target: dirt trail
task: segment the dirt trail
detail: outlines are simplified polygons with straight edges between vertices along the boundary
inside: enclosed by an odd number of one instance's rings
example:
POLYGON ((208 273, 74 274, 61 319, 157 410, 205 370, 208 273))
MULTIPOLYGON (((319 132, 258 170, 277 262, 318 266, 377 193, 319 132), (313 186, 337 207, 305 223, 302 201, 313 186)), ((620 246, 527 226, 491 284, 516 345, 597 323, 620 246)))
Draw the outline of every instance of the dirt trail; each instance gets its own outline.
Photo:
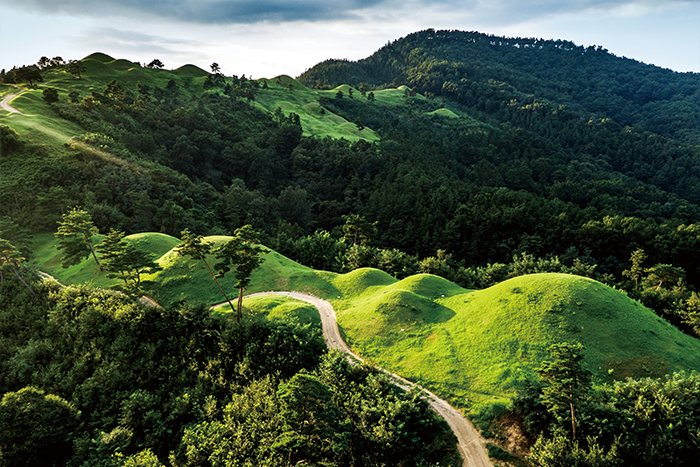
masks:
POLYGON ((11 113, 23 114, 14 108, 9 105, 10 101, 21 94, 26 91, 23 89, 15 93, 11 94, 4 97, 0 103, 0 108, 7 111, 11 113))
MULTIPOLYGON (((428 402, 437 413, 444 418, 458 439, 458 448, 463 460, 463 467, 494 467, 488 456, 484 440, 469 421, 463 416, 461 412, 449 405, 447 401, 441 399, 433 393, 420 386, 413 383, 398 375, 382 369, 380 370, 391 376, 397 386, 405 390, 417 385, 426 394, 428 402)), ((335 311, 331 304, 327 301, 310 295, 298 292, 261 292, 245 296, 244 298, 267 295, 281 295, 309 303, 316 307, 321 317, 323 335, 328 348, 337 349, 360 361, 364 360, 353 352, 341 337, 337 323, 335 311)), ((147 306, 162 307, 149 296, 141 296, 140 301, 147 306)), ((43 272, 38 273, 44 278, 58 282, 53 276, 43 272)), ((224 302, 209 308, 213 309, 228 303, 224 302)), ((59 282, 62 287, 66 286, 59 282)))
MULTIPOLYGON (((458 439, 458 447, 464 461, 463 466, 468 467, 493 467, 493 463, 489 459, 484 440, 469 421, 457 410, 431 392, 419 386, 427 395, 428 401, 433 409, 445 419, 458 439)), ((249 297, 267 295, 281 295, 310 303, 317 308, 321 317, 324 338, 329 348, 338 349, 350 355, 357 360, 362 361, 360 357, 352 352, 341 336, 338 328, 335 311, 329 302, 313 296, 297 292, 262 292, 245 296, 249 297)), ((398 386, 406 390, 416 385, 415 384, 395 374, 382 370, 393 378, 398 386)))

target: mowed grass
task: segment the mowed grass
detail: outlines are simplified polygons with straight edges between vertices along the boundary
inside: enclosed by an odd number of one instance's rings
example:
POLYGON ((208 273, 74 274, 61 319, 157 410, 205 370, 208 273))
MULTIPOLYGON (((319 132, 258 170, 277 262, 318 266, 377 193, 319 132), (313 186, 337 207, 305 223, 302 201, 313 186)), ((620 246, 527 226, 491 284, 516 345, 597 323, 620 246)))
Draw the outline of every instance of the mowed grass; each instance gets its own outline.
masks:
POLYGON ((603 381, 628 377, 659 376, 681 369, 700 370, 700 341, 682 333, 624 294, 600 283, 583 277, 560 274, 538 274, 515 278, 481 291, 465 290, 434 276, 420 275, 379 287, 354 299, 334 301, 339 323, 352 348, 378 365, 396 372, 433 390, 457 406, 469 408, 487 403, 506 402, 525 382, 535 379, 534 369, 548 357, 547 348, 557 342, 580 342, 586 346, 585 366, 603 381))
MULTIPOLYGON (((39 269, 52 275, 60 282, 67 285, 76 285, 90 283, 98 287, 108 288, 115 285, 120 285, 124 282, 114 279, 108 279, 103 271, 101 273, 91 254, 78 264, 64 269, 61 264, 62 250, 57 249, 59 242, 52 232, 47 234, 40 234, 33 237, 34 257, 33 261, 39 269)), ((126 241, 135 245, 140 249, 154 254, 158 259, 180 243, 179 239, 160 233, 140 233, 124 237, 126 241)), ((93 237, 93 246, 97 246, 105 236, 98 234, 93 237)))
MULTIPOLYGON (((309 136, 324 137, 328 136, 337 139, 344 138, 354 142, 360 139, 371 141, 378 141, 379 137, 371 128, 365 128, 359 131, 356 125, 333 113, 322 108, 318 102, 319 97, 328 92, 309 89, 298 81, 286 75, 282 75, 272 79, 264 79, 257 80, 261 87, 258 91, 254 102, 256 106, 272 113, 279 107, 287 117, 291 112, 299 115, 304 135, 309 136), (263 83, 267 84, 267 89, 262 88, 263 83)), ((355 90, 357 97, 361 96, 359 92, 355 90)))
MULTIPOLYGON (((25 140, 38 144, 61 146, 74 137, 83 134, 84 130, 70 122, 60 119, 42 97, 42 91, 49 87, 58 90, 59 102, 68 101, 70 92, 77 92, 79 99, 91 96, 93 92, 102 93, 109 82, 116 80, 126 89, 134 92, 137 84, 163 88, 172 80, 178 85, 178 92, 186 96, 205 93, 223 94, 223 88, 215 88, 205 92, 203 86, 208 72, 193 65, 185 65, 174 70, 148 68, 125 59, 116 59, 98 51, 81 60, 86 69, 80 79, 66 72, 64 67, 43 71, 43 81, 12 101, 12 105, 25 115, 0 112, 0 123, 7 124, 19 132, 25 140)), ((410 90, 405 85, 395 89, 374 90, 375 102, 370 102, 359 90, 343 84, 332 90, 312 90, 289 76, 283 75, 272 79, 263 78, 257 80, 260 87, 252 104, 271 114, 279 108, 287 116, 294 112, 299 116, 304 136, 343 138, 353 142, 361 139, 372 142, 380 140, 380 136, 371 128, 365 126, 361 131, 357 125, 322 107, 319 103, 319 97, 335 98, 337 92, 341 91, 345 99, 349 99, 349 90, 353 91, 353 99, 364 102, 368 105, 401 106, 406 104, 406 92, 410 90), (261 88, 264 82, 268 88, 261 88)), ((446 109, 438 109, 428 114, 472 120, 475 125, 483 125, 465 114, 446 109)), ((4 86, 0 89, 0 96, 16 91, 18 87, 4 86)), ((424 96, 417 94, 411 99, 426 100, 424 96)))
MULTIPOLYGON (((244 299, 242 312, 244 320, 249 319, 263 319, 271 321, 295 322, 321 329, 321 321, 318 311, 314 306, 302 301, 278 295, 261 296, 249 297, 244 299)), ((232 321, 236 319, 236 312, 231 310, 228 303, 215 308, 212 312, 232 321)))
MULTIPOLYGON (((548 356, 547 347, 558 342, 580 342, 587 347, 584 364, 602 383, 629 377, 658 377, 682 369, 700 371, 700 341, 684 334, 623 293, 588 278, 562 274, 535 274, 514 278, 484 290, 466 290, 442 278, 426 274, 415 275, 400 281, 379 270, 364 268, 345 274, 317 271, 299 264, 271 250, 254 274, 245 294, 268 291, 300 291, 329 300, 335 308, 341 332, 354 350, 369 361, 421 384, 460 407, 474 410, 492 403, 505 403, 527 382, 536 379, 534 371, 548 356)), ((166 307, 184 300, 191 300, 210 306, 224 303, 224 299, 203 263, 178 256, 173 249, 180 240, 163 234, 143 233, 127 238, 159 256, 158 262, 165 270, 144 278, 150 281, 144 291, 166 307)), ((38 266, 68 285, 89 282, 99 286, 114 285, 100 274, 91 257, 64 271, 52 234, 35 237, 38 266)), ((243 302, 249 315, 265 314, 277 319, 296 319, 304 323, 316 323, 318 313, 306 304, 294 303, 284 297, 249 297, 243 302)), ((235 272, 230 272, 220 282, 231 300, 235 302, 237 295, 235 272)), ((229 237, 213 236, 204 239, 216 247, 229 237)), ((230 313, 228 304, 218 307, 217 313, 230 313)), ((211 266, 217 261, 211 256, 208 260, 211 266)))
MULTIPOLYGON (((154 87, 165 87, 170 80, 174 80, 181 88, 182 92, 201 92, 203 83, 207 73, 193 65, 186 65, 176 70, 159 70, 146 68, 125 59, 116 59, 101 53, 95 53, 81 59, 86 69, 80 79, 66 72, 64 66, 42 72, 43 81, 30 88, 24 84, 25 92, 11 101, 11 105, 25 115, 11 114, 5 111, 0 112, 0 123, 9 125, 21 134, 23 138, 36 143, 50 144, 54 138, 53 143, 62 145, 72 137, 86 132, 77 125, 59 118, 53 111, 50 105, 43 100, 43 92, 47 87, 58 90, 59 101, 64 102, 69 99, 69 94, 74 91, 78 93, 80 99, 91 96, 93 91, 101 94, 109 82, 116 80, 127 89, 134 90, 137 83, 154 87)), ((19 87, 3 86, 0 92, 1 96, 18 91, 19 87)))
MULTIPOLYGON (((179 256, 175 250, 171 250, 160 258, 158 262, 164 270, 146 278, 155 284, 148 292, 162 305, 169 306, 184 300, 194 300, 211 306, 225 301, 203 261, 194 262, 187 258, 179 256)), ((297 291, 319 296, 326 296, 338 292, 327 279, 332 273, 317 271, 292 261, 272 250, 268 250, 267 254, 263 255, 264 263, 253 272, 251 284, 244 292, 248 294, 266 291, 297 291)), ((235 271, 231 271, 218 281, 229 299, 234 300, 238 294, 238 289, 234 288, 237 281, 235 271)), ((204 237, 204 241, 216 247, 229 240, 227 236, 204 237)), ((214 256, 209 256, 206 261, 213 268, 217 261, 214 256)))

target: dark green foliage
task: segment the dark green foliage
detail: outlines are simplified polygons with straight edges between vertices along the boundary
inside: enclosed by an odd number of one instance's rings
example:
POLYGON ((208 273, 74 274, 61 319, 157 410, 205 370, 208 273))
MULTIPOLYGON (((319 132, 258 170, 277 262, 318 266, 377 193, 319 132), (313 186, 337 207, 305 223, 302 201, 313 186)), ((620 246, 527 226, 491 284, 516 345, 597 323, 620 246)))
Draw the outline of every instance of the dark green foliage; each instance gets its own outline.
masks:
POLYGON ((58 102, 59 99, 58 92, 55 88, 47 88, 42 91, 42 93, 43 99, 48 103, 53 103, 58 102))
MULTIPOLYGON (((314 369, 326 347, 319 330, 293 324, 247 321, 238 325, 227 325, 210 317, 207 309, 183 305, 177 311, 146 308, 121 293, 83 288, 48 291, 38 283, 38 298, 33 298, 16 280, 6 279, 0 286, 0 391, 10 401, 24 387, 31 386, 69 401, 73 416, 54 414, 52 423, 37 421, 37 438, 30 436, 31 430, 2 422, 0 427, 13 427, 12 438, 2 436, 17 449, 25 449, 21 443, 67 443, 68 451, 54 451, 57 465, 65 465, 66 454, 77 464, 102 465, 113 453, 128 456, 150 448, 162 461, 178 446, 186 425, 217 417, 228 402, 231 393, 240 391, 254 380, 271 376, 286 380, 302 369, 314 369), (67 419, 76 415, 76 409, 83 413, 79 426, 67 419)), ((18 424, 27 421, 12 412, 18 424)), ((46 396, 52 404, 58 397, 46 396)))
POLYGON ((368 221, 362 216, 355 214, 344 216, 345 224, 343 227, 344 241, 351 245, 366 245, 370 243, 377 234, 376 222, 372 223, 368 221))
POLYGON ((347 423, 342 423, 342 413, 333 400, 333 393, 317 378, 310 374, 299 373, 279 388, 277 396, 281 407, 280 415, 284 423, 281 432, 271 449, 287 454, 288 462, 293 465, 301 463, 328 463, 342 458, 349 446, 349 427, 347 423))
POLYGON ((90 213, 80 208, 73 208, 63 216, 55 235, 59 240, 58 249, 63 250, 62 263, 62 267, 65 268, 77 264, 91 253, 98 266, 102 269, 96 255, 92 245, 92 237, 99 232, 98 228, 94 225, 90 213))
POLYGON ((100 257, 102 261, 101 265, 108 278, 117 278, 124 281, 124 289, 131 292, 138 291, 141 285, 141 275, 154 273, 163 269, 154 261, 154 255, 139 249, 123 240, 124 233, 112 229, 95 248, 100 253, 100 257))
POLYGON ((617 444, 606 451, 592 438, 587 439, 584 447, 577 441, 573 441, 564 436, 559 436, 549 439, 542 437, 537 440, 528 459, 535 467, 611 467, 635 464, 625 464, 617 455, 617 444))
POLYGON ((582 368, 581 361, 584 348, 581 344, 563 344, 553 344, 548 350, 553 360, 544 361, 541 367, 536 370, 540 378, 542 386, 541 401, 550 413, 562 424, 566 421, 567 413, 571 423, 572 439, 576 440, 576 409, 587 397, 590 390, 590 384, 591 376, 590 372, 582 368))
POLYGON ((34 295, 36 294, 33 290, 21 276, 18 271, 24 265, 25 259, 14 245, 4 238, 0 238, 0 282, 4 281, 6 273, 11 272, 15 275, 17 279, 21 281, 26 288, 34 295))
POLYGON ((30 87, 34 85, 34 83, 43 81, 43 77, 39 68, 35 65, 31 65, 29 66, 25 66, 18 69, 14 70, 14 82, 19 84, 27 82, 30 87))
POLYGON ((547 467, 577 465, 584 466, 627 466, 631 467, 662 466, 688 466, 697 464, 697 454, 700 444, 697 435, 700 423, 700 374, 679 372, 661 379, 628 379, 610 386, 594 386, 585 398, 580 399, 576 417, 579 436, 573 441, 558 419, 549 415, 543 397, 542 387, 534 386, 515 400, 515 408, 524 418, 528 431, 539 438, 533 447, 529 460, 538 467, 547 467))
POLYGON ((161 69, 165 66, 164 65, 159 59, 154 59, 147 65, 146 66, 150 68, 161 69))
POLYGON ((322 358, 326 347, 319 329, 292 323, 245 320, 239 324, 220 321, 203 308, 184 304, 176 310, 147 308, 122 293, 85 287, 61 289, 41 283, 32 283, 39 293, 33 298, 16 279, 8 278, 0 286, 0 392, 4 397, 0 406, 0 448, 2 465, 162 465, 171 455, 177 465, 228 465, 232 462, 287 466, 291 460, 325 461, 338 466, 377 465, 401 462, 405 465, 460 465, 453 435, 415 391, 406 394, 367 368, 351 367, 341 353, 322 358))
POLYGON ((82 61, 78 60, 70 60, 66 67, 66 72, 70 74, 74 75, 81 80, 82 74, 86 72, 86 66, 82 61))
POLYGON ((0 402, 0 465, 4 467, 18 467, 63 466, 73 453, 72 440, 79 423, 80 412, 65 400, 53 394, 46 394, 41 390, 28 386, 16 392, 6 392, 0 402))
POLYGON ((191 465, 200 465, 208 460, 214 467, 248 462, 253 465, 282 466, 308 464, 335 466, 408 465, 461 465, 461 460, 455 447, 455 440, 446 423, 438 419, 416 392, 405 393, 390 384, 385 378, 366 368, 350 366, 342 353, 332 353, 323 359, 315 373, 303 372, 278 385, 269 376, 256 381, 234 396, 223 410, 223 416, 188 428, 183 438, 184 456, 191 465))
POLYGON ((14 151, 20 148, 22 145, 19 133, 13 129, 8 126, 4 125, 0 125, 0 154, 5 155, 9 154, 14 151))

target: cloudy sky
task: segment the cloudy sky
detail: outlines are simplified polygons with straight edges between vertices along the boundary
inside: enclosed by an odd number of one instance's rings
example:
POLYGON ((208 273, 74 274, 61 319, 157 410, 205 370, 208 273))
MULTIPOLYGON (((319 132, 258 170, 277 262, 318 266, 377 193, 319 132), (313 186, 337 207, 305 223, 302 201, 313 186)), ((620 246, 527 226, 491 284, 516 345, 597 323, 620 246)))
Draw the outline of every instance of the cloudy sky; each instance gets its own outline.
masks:
POLYGON ((580 45, 602 45, 612 53, 682 72, 700 72, 700 0, 358 0, 0 0, 0 68, 36 63, 41 56, 77 59, 97 51, 119 58, 146 63, 157 57, 170 69, 190 62, 206 69, 216 60, 224 73, 259 77, 272 77, 282 74, 297 76, 320 61, 330 58, 362 59, 388 42, 426 28, 478 31, 498 35, 570 40, 580 45))

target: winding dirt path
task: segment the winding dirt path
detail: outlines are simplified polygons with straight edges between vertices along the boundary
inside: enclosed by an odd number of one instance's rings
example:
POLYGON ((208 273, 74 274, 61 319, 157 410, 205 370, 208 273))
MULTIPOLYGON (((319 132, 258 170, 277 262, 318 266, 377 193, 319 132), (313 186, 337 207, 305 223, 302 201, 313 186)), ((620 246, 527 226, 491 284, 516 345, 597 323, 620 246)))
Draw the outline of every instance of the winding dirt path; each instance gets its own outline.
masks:
MULTIPOLYGON (((431 392, 418 385, 421 390, 425 392, 428 401, 432 408, 445 419, 458 439, 458 447, 464 461, 463 466, 468 467, 493 467, 493 463, 489 459, 484 440, 470 422, 457 410, 431 392)), ((358 355, 353 352, 341 337, 337 323, 335 311, 329 302, 313 296, 297 292, 262 292, 245 296, 250 297, 266 295, 280 295, 310 303, 318 309, 322 323, 323 336, 329 348, 338 349, 358 360, 363 361, 358 355)), ((396 374, 383 370, 395 380, 395 384, 403 389, 407 390, 416 385, 396 374)), ((222 305, 215 305, 214 308, 222 305)))
POLYGON ((15 93, 10 94, 4 97, 0 103, 0 108, 7 111, 11 113, 15 113, 22 114, 21 112, 11 106, 10 106, 9 102, 16 97, 25 92, 25 89, 21 89, 21 90, 15 93))
MULTIPOLYGON (((379 369, 393 378, 395 385, 407 391, 412 387, 417 386, 426 394, 428 403, 441 416, 446 420, 458 440, 458 449, 463 459, 463 467, 494 467, 488 456, 484 440, 469 421, 456 409, 430 391, 384 369, 379 369)), ((267 295, 280 295, 306 302, 317 308, 321 318, 323 335, 328 347, 332 349, 338 349, 359 361, 364 360, 353 352, 341 337, 334 308, 328 301, 306 294, 298 292, 281 292, 261 292, 247 295, 243 298, 267 295)), ((162 307, 149 296, 144 296, 139 300, 147 306, 162 307)), ((39 275, 44 278, 58 282, 60 286, 65 287, 52 276, 40 271, 39 275)), ((212 309, 229 303, 224 302, 210 307, 212 309)))

